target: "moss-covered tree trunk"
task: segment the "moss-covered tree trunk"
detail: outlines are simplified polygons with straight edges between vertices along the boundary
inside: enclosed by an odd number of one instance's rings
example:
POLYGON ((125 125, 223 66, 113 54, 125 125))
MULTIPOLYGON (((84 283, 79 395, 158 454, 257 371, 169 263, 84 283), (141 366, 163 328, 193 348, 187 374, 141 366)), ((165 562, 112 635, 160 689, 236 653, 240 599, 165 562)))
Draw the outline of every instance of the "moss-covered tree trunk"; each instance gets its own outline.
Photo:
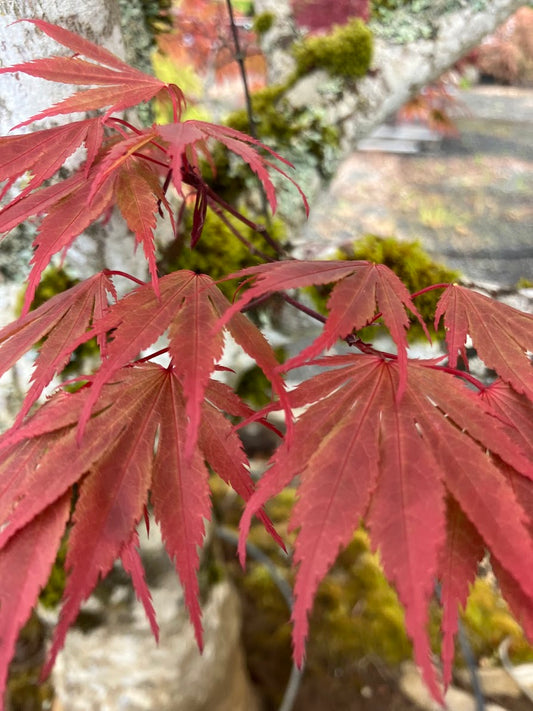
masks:
MULTIPOLYGON (((317 66, 304 72, 294 82, 294 72, 299 69, 293 50, 301 39, 292 14, 290 0, 254 0, 256 14, 270 16, 273 21, 269 29, 261 35, 262 46, 267 60, 269 83, 279 85, 290 83, 290 89, 283 94, 287 106, 295 110, 310 106, 314 114, 321 117, 327 128, 336 131, 339 149, 330 156, 327 173, 332 175, 336 165, 354 150, 358 141, 397 110, 423 87, 436 79, 486 36, 491 33, 524 3, 520 0, 437 0, 425 3, 399 3, 406 6, 402 12, 387 13, 378 21, 370 22, 373 38, 373 56, 369 71, 361 78, 356 78, 351 71, 337 72, 317 66)), ((305 164, 282 148, 283 156, 295 158, 299 169, 298 180, 303 182, 311 199, 323 188, 324 172, 319 164, 310 160, 305 164), (309 173, 302 177, 302 167, 309 173)), ((294 204, 287 210, 294 220, 294 204)), ((347 56, 346 64, 349 70, 352 57, 347 56)))

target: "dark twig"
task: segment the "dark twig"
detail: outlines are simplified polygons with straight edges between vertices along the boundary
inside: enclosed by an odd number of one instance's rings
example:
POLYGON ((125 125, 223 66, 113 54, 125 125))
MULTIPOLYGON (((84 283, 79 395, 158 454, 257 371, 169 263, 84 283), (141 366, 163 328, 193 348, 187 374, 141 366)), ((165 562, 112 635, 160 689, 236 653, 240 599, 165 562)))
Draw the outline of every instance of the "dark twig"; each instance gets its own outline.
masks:
MULTIPOLYGON (((238 30, 235 22, 232 4, 231 0, 226 0, 226 2, 235 49, 235 58, 238 64, 244 91, 246 109, 247 113, 250 130, 250 135, 257 140, 258 138, 256 126, 248 83, 245 65, 245 55, 242 51, 238 34, 238 30)), ((260 189, 262 211, 267 225, 271 224, 267 198, 264 188, 258 177, 259 191, 260 189)))
MULTIPOLYGON (((288 582, 281 576, 276 567, 271 560, 262 550, 252 543, 246 542, 246 548, 247 554, 255 560, 263 565, 268 571, 274 583, 283 597, 291 613, 294 605, 292 590, 288 582)), ((284 694, 281 704, 278 711, 291 711, 298 693, 304 669, 304 664, 300 669, 293 663, 290 676, 284 694)), ((215 531, 217 536, 221 539, 236 546, 238 543, 238 535, 231 529, 225 526, 217 525, 215 531)))

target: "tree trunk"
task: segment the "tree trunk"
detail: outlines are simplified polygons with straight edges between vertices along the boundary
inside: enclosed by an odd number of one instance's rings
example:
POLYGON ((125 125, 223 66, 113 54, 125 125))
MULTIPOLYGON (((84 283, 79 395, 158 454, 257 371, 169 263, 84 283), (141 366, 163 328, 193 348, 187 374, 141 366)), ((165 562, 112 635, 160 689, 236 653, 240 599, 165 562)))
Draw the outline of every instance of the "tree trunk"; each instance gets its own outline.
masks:
MULTIPOLYGON (((68 54, 69 50, 58 44, 31 24, 15 21, 22 19, 42 19, 59 25, 105 47, 122 58, 126 56, 121 31, 119 4, 114 0, 87 0, 81 4, 78 0, 0 0, 0 53, 3 65, 7 66, 37 58, 68 54)), ((68 254, 67 265, 75 276, 86 277, 105 268, 120 268, 144 279, 146 272, 145 260, 141 252, 135 255, 133 239, 121 217, 114 214, 106 226, 92 225, 83 236, 78 237, 68 254)), ((72 94, 77 88, 21 74, 0 74, 0 135, 6 135, 14 126, 72 94)), ((0 254, 0 272, 6 281, 21 281, 26 277, 31 256, 31 243, 36 233, 30 224, 25 224, 11 232, 2 244, 0 254)), ((72 116, 59 116, 39 122, 39 129, 70 121, 72 116)), ((67 168, 74 168, 79 160, 76 154, 67 161, 67 168)), ((30 131, 34 127, 24 127, 16 132, 30 131)))
MULTIPOLYGON (((332 77, 322 70, 316 70, 300 78, 285 96, 293 108, 312 107, 317 114, 325 115, 325 122, 339 131, 339 150, 327 166, 333 175, 336 166, 356 148, 357 142, 396 111, 422 88, 435 80, 502 23, 523 4, 523 0, 486 0, 480 3, 460 0, 435 0, 423 11, 405 10, 405 22, 391 28, 370 23, 374 36, 374 53, 371 71, 360 80, 338 76, 332 77)), ((269 82, 282 85, 294 70, 295 63, 290 51, 300 35, 291 13, 290 0, 255 0, 256 13, 271 12, 275 19, 273 26, 262 38, 263 50, 267 59, 269 82)), ((304 185, 310 202, 324 187, 320 175, 304 175, 304 185)), ((313 164, 302 166, 296 155, 297 168, 309 171, 313 164)), ((288 212, 294 222, 295 204, 291 202, 288 212)), ((294 159, 284 151, 284 157, 294 159)), ((297 173, 298 182, 303 177, 297 173)))

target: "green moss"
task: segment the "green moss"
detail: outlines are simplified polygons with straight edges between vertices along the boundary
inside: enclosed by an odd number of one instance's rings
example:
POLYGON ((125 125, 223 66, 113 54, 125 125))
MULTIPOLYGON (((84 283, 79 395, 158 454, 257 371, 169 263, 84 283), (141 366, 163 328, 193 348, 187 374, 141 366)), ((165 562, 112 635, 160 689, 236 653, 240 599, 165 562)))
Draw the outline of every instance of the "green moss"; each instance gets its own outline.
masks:
POLYGON ((518 289, 526 289, 533 288, 533 281, 527 278, 523 277, 518 280, 516 287, 518 289))
POLYGON ((48 609, 54 609, 60 602, 65 588, 66 578, 65 564, 67 548, 67 537, 65 536, 57 554, 56 559, 54 563, 47 583, 40 593, 39 600, 42 605, 48 609))
MULTIPOLYGON (((245 371, 234 388, 236 393, 244 400, 253 406, 261 408, 271 402, 272 396, 272 386, 270 381, 265 375, 262 369, 257 366, 253 367, 245 371)), ((286 359, 287 355, 284 348, 278 348, 273 351, 278 359, 281 363, 286 359)))
POLYGON ((298 75, 306 74, 314 69, 323 69, 333 76, 359 78, 365 75, 370 68, 373 51, 372 33, 366 25, 359 19, 354 19, 342 26, 337 26, 330 34, 323 36, 311 36, 294 46, 293 53, 296 62, 298 75))
MULTIPOLYGON (((255 131, 258 138, 283 154, 294 154, 295 150, 307 157, 325 179, 331 176, 330 162, 332 154, 336 154, 339 147, 339 132, 337 128, 327 124, 322 111, 315 107, 292 107, 287 98, 287 93, 297 78, 296 76, 283 85, 273 85, 253 93, 251 97, 255 131)), ((223 175, 226 181, 228 165, 225 151, 215 152, 217 168, 213 188, 217 190, 222 189, 224 196, 228 199, 228 185, 221 183, 223 175)), ((245 110, 240 110, 229 115, 224 123, 246 133, 250 132, 249 118, 245 110)), ((234 174, 231 196, 234 200, 245 187, 243 168, 234 174)))
MULTIPOLYGON (((405 242, 392 237, 381 237, 374 235, 367 235, 349 244, 344 246, 334 255, 334 259, 363 260, 386 265, 400 278, 410 292, 413 293, 433 284, 455 282, 459 277, 458 273, 433 261, 418 242, 405 242)), ((433 290, 415 298, 414 302, 428 328, 432 336, 437 335, 443 338, 443 330, 436 335, 433 326, 436 304, 441 295, 442 290, 433 290)), ((310 291, 317 308, 323 312, 327 313, 327 301, 331 292, 331 286, 310 291)), ((422 328, 415 317, 410 316, 410 328, 407 336, 413 341, 424 337, 422 328)))
MULTIPOLYGON (((217 280, 243 268, 263 263, 263 260, 251 253, 247 246, 237 239, 231 229, 212 212, 207 211, 201 238, 193 250, 183 240, 177 239, 163 252, 159 265, 160 269, 166 273, 180 269, 189 269, 195 272, 206 274, 217 280)), ((274 251, 259 234, 232 216, 228 216, 228 221, 248 240, 256 247, 273 257, 274 251)), ((282 222, 274 219, 269 227, 269 234, 281 242, 284 238, 285 230, 282 222)), ((222 292, 231 300, 235 290, 235 282, 223 282, 218 285, 222 292)), ((190 234, 193 216, 191 211, 187 211, 184 217, 183 234, 190 234)))
POLYGON ((515 663, 533 662, 533 649, 526 639, 520 626, 511 614, 506 604, 493 581, 489 579, 476 579, 472 588, 466 608, 462 617, 466 632, 476 658, 483 658, 498 661, 498 647, 505 638, 511 637, 510 655, 515 663))
POLYGON ((254 17, 253 28, 254 32, 260 35, 265 33, 269 31, 273 24, 275 17, 273 13, 268 12, 264 12, 254 17))

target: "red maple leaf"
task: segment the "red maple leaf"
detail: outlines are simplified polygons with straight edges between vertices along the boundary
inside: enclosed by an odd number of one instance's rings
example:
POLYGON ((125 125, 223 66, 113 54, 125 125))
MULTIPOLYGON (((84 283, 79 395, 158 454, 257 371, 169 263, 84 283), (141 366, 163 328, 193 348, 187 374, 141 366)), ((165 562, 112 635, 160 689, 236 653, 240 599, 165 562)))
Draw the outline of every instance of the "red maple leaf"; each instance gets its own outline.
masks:
POLYGON ((250 276, 256 281, 225 315, 224 320, 254 299, 270 292, 332 282, 336 282, 328 301, 329 314, 322 333, 315 341, 282 367, 286 370, 297 367, 332 346, 340 339, 348 336, 381 316, 397 346, 401 377, 399 392, 400 396, 405 384, 405 369, 407 361, 407 344, 406 331, 410 325, 406 309, 416 316, 429 338, 425 325, 413 302, 407 289, 398 277, 386 266, 363 261, 298 261, 294 260, 262 265, 241 270, 227 278, 250 276))
MULTIPOLYGON (((293 440, 284 442, 247 506, 241 523, 240 556, 244 559, 246 538, 253 512, 299 475, 298 500, 291 517, 291 528, 299 530, 294 556, 299 569, 296 576, 293 638, 296 661, 301 664, 308 624, 307 617, 319 582, 334 561, 340 546, 346 545, 361 519, 366 520, 374 547, 379 550, 386 575, 393 582, 406 609, 406 627, 413 640, 415 657, 435 698, 442 698, 430 660, 427 632, 428 607, 437 574, 443 576, 446 640, 453 639, 456 607, 463 602, 474 556, 464 548, 464 527, 456 516, 464 516, 519 590, 520 599, 533 603, 533 574, 524 568, 524 560, 533 561, 533 536, 527 525, 529 510, 525 509, 496 462, 503 461, 523 485, 533 489, 533 462, 510 437, 511 424, 481 410, 467 387, 443 370, 414 362, 408 363, 405 390, 400 402, 395 395, 401 379, 400 363, 368 354, 323 358, 315 364, 341 366, 313 377, 288 394, 292 407, 308 407, 295 424, 293 440), (450 501, 447 517, 445 502, 450 501)), ((445 645, 446 680, 449 676, 449 640, 445 645)), ((531 428, 532 407, 528 409, 531 428)))
MULTIPOLYGON (((207 463, 247 500, 255 490, 236 434, 218 407, 211 400, 235 410, 235 398, 219 383, 208 383, 199 434, 192 452, 187 454, 187 403, 176 369, 144 364, 115 371, 113 381, 104 385, 86 427, 86 436, 79 444, 76 437, 78 419, 93 391, 90 386, 72 394, 59 392, 18 428, 0 437, 0 515, 3 525, 0 534, 0 568, 10 568, 11 579, 19 582, 16 599, 7 591, 0 591, 0 630, 5 630, 5 643, 0 651, 0 679, 4 677, 16 637, 49 573, 71 505, 70 489, 76 482, 78 489, 68 539, 66 566, 68 575, 62 608, 44 673, 48 673, 81 604, 118 556, 122 558, 157 636, 156 622, 137 551, 138 540, 135 530, 143 515, 149 489, 155 517, 161 527, 163 539, 184 587, 185 597, 200 647, 202 636, 196 572, 210 509, 207 463), (68 462, 68 467, 57 468, 57 461, 68 462)), ((262 510, 258 514, 272 534, 280 541, 262 510)))
POLYGON ((435 318, 436 328, 443 315, 451 367, 456 367, 458 354, 463 352, 463 361, 468 362, 464 353, 467 334, 471 337, 473 345, 486 365, 494 370, 519 393, 524 393, 533 401, 532 367, 531 358, 526 354, 533 352, 533 315, 522 312, 487 297, 473 290, 453 284, 449 286, 440 299, 435 318))
MULTIPOLYGON (((0 376, 12 367, 20 358, 40 341, 46 339, 39 349, 32 377, 33 384, 26 397, 17 417, 16 424, 20 423, 52 378, 64 368, 77 343, 89 329, 92 324, 102 318, 108 306, 107 295, 116 296, 114 287, 109 277, 103 273, 98 273, 73 287, 51 298, 35 310, 22 316, 0 330, 0 376)), ((105 352, 106 342, 101 335, 99 346, 105 352)))
POLYGON ((133 68, 108 51, 65 29, 41 20, 29 19, 18 21, 31 22, 53 39, 73 52, 73 57, 53 57, 26 62, 8 67, 0 68, 0 73, 22 72, 37 77, 61 83, 81 85, 96 85, 59 102, 55 105, 18 124, 17 128, 30 124, 39 119, 75 112, 85 112, 101 108, 108 107, 104 120, 112 114, 153 98, 157 94, 162 91, 167 92, 174 104, 176 113, 179 117, 184 100, 182 92, 174 85, 169 85, 154 77, 133 68), (85 56, 89 61, 80 58, 85 56))
POLYGON ((68 157, 84 142, 89 152, 85 169, 89 169, 95 156, 94 146, 101 143, 103 136, 103 126, 100 118, 90 118, 43 130, 21 135, 0 137, 0 182, 7 181, 2 194, 11 186, 16 179, 28 171, 32 172, 32 177, 22 191, 17 195, 16 202, 53 175, 65 162, 68 157))

